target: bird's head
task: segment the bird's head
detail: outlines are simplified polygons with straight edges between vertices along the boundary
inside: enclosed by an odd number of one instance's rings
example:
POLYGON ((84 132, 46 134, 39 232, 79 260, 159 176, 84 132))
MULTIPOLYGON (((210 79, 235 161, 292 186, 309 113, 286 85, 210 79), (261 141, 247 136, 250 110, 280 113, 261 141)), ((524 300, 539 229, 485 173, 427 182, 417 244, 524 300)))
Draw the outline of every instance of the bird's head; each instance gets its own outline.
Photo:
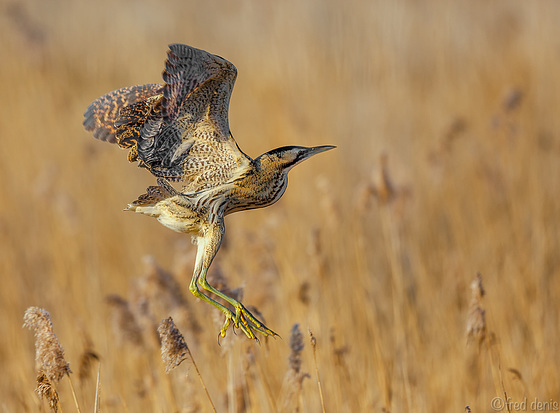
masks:
POLYGON ((296 165, 316 154, 335 148, 335 146, 329 145, 310 147, 292 146, 282 147, 269 151, 260 158, 265 158, 266 156, 267 161, 273 164, 277 164, 281 169, 288 171, 296 165))

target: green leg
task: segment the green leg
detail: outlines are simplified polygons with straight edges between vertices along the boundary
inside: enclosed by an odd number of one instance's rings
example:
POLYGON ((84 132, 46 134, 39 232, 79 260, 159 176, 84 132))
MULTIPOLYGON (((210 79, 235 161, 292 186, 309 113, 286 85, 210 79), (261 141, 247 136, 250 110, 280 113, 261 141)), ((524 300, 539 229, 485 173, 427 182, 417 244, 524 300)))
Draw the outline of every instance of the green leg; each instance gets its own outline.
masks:
POLYGON ((197 253, 194 274, 190 286, 190 291, 196 296, 202 299, 217 308, 225 314, 226 320, 223 327, 220 332, 221 337, 225 337, 227 329, 233 321, 234 326, 240 328, 250 339, 256 339, 253 330, 257 331, 266 336, 270 335, 275 336, 277 334, 270 330, 247 310, 240 302, 225 294, 210 285, 206 280, 207 271, 211 264, 221 244, 225 231, 223 217, 218 217, 214 216, 212 222, 214 224, 206 226, 201 234, 196 238, 197 246, 197 253), (198 284, 203 288, 221 298, 231 305, 235 308, 235 314, 228 308, 202 293, 198 288, 198 284))
POLYGON ((199 290, 198 285, 198 280, 201 273, 197 271, 193 276, 190 284, 189 289, 194 296, 203 300, 217 308, 224 313, 226 317, 226 321, 221 331, 221 336, 225 338, 225 332, 229 326, 232 320, 235 320, 235 316, 231 310, 220 303, 214 300, 203 293, 199 290))
MULTIPOLYGON (((211 292, 229 303, 235 308, 236 312, 235 318, 233 320, 235 327, 240 327, 249 338, 254 339, 256 338, 251 329, 254 329, 266 336, 270 335, 275 336, 277 334, 271 330, 262 323, 238 301, 232 298, 213 287, 207 282, 206 276, 207 270, 203 269, 198 280, 201 286, 206 290, 211 292)), ((222 337, 225 337, 225 330, 222 328, 222 337)), ((226 320, 226 324, 229 325, 229 320, 226 320)), ((225 325, 224 328, 228 328, 225 325)))

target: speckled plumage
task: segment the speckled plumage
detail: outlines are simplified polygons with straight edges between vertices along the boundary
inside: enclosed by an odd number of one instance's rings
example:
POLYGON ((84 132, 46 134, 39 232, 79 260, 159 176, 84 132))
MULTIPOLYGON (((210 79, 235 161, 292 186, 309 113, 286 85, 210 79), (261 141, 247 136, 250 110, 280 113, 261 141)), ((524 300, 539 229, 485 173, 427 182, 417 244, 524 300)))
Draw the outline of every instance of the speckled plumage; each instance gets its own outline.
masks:
POLYGON ((279 199, 286 189, 288 171, 297 164, 315 154, 333 148, 329 146, 307 148, 294 146, 279 148, 252 159, 240 150, 229 129, 228 112, 230 98, 237 74, 235 67, 225 59, 182 44, 171 44, 169 48, 163 76, 164 83, 122 88, 98 98, 86 109, 84 124, 86 129, 92 131, 95 138, 115 143, 120 147, 129 149, 128 160, 146 168, 158 178, 158 185, 149 187, 146 193, 129 205, 128 210, 155 217, 161 223, 171 229, 192 235, 198 247, 195 267, 190 289, 193 294, 217 307, 226 315, 226 321, 221 331, 222 337, 231 323, 242 329, 249 338, 255 338, 254 330, 266 335, 276 335, 256 318, 239 302, 210 286, 206 280, 206 273, 220 246, 225 231, 224 218, 228 213, 271 205, 279 199), (221 298, 234 307, 236 313, 199 290, 199 286, 221 298), (169 184, 169 180, 182 182, 183 186, 180 192, 169 184))

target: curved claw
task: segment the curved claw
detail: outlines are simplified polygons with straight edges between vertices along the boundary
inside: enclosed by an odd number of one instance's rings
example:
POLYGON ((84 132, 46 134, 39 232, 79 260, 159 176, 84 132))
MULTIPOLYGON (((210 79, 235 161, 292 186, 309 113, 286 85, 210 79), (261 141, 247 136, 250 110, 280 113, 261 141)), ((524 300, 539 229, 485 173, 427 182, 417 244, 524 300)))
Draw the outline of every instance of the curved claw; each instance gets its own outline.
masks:
POLYGON ((226 316, 226 319, 224 324, 222 328, 219 333, 219 336, 220 334, 222 338, 226 336, 226 334, 227 330, 233 319, 233 315, 231 312, 227 313, 224 312, 226 316))
POLYGON ((225 337, 227 330, 232 323, 235 332, 235 328, 241 329, 249 339, 253 339, 260 343, 254 332, 257 332, 265 336, 279 336, 275 332, 271 330, 261 322, 248 310, 240 303, 234 307, 236 307, 235 315, 231 312, 223 311, 226 317, 225 323, 217 336, 225 337))

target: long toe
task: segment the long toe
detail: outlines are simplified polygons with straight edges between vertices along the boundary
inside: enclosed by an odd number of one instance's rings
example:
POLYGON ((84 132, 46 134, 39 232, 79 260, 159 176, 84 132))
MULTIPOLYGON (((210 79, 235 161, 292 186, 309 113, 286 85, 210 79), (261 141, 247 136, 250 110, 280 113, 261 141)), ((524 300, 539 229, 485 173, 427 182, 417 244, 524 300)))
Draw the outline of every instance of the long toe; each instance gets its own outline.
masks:
POLYGON ((244 326, 243 330, 250 338, 255 338, 253 331, 254 330, 266 336, 278 336, 275 332, 271 330, 267 327, 260 321, 248 310, 241 304, 236 310, 236 316, 239 315, 240 322, 240 326, 244 326), (247 334, 250 331, 250 335, 247 334))

